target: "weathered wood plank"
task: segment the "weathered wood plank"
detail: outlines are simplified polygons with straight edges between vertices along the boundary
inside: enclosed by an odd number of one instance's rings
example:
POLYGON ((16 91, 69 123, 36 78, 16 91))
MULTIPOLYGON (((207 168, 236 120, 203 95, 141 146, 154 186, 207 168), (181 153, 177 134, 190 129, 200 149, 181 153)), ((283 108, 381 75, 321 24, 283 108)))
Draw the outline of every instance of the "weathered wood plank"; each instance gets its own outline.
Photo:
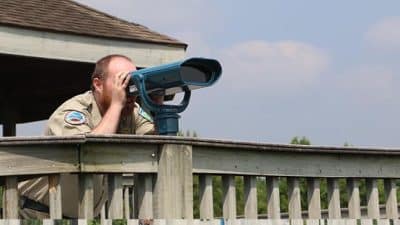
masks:
POLYGON ((267 195, 267 208, 268 218, 273 219, 280 219, 280 200, 279 181, 279 177, 266 177, 267 195))
POLYGON ((79 202, 79 218, 84 219, 93 219, 94 200, 93 179, 93 174, 80 174, 79 177, 79 183, 80 187, 79 190, 80 195, 79 202))
POLYGON ((236 193, 235 180, 235 176, 231 175, 223 175, 222 178, 222 185, 223 191, 222 189, 223 195, 223 218, 228 219, 235 219, 236 217, 236 193))
POLYGON ((301 219, 301 204, 300 187, 299 178, 295 177, 289 177, 287 178, 288 188, 288 207, 289 219, 301 219))
POLYGON ((347 179, 347 188, 349 195, 348 207, 349 213, 349 218, 354 219, 360 219, 361 217, 360 197, 359 184, 359 179, 357 178, 351 178, 347 179))
POLYGON ((205 175, 201 174, 203 175, 199 175, 199 187, 200 215, 200 219, 212 219, 214 218, 213 205, 213 192, 212 179, 212 175, 205 175))
POLYGON ((62 192, 61 194, 60 175, 58 174, 53 174, 55 175, 50 175, 48 176, 49 190, 49 210, 50 218, 53 219, 62 219, 62 198, 61 200, 62 192))
POLYGON ((339 179, 337 178, 329 178, 327 179, 328 193, 328 218, 331 219, 340 219, 341 217, 340 198, 339 179))
POLYGON ((153 174, 135 174, 135 179, 134 183, 135 191, 135 212, 138 214, 134 214, 136 218, 141 219, 151 219, 154 217, 153 210, 153 174))
POLYGON ((81 172, 93 172, 116 173, 143 173, 141 172, 147 173, 152 172, 156 173, 158 169, 157 156, 158 146, 156 145, 113 143, 87 143, 81 147, 81 172))
POLYGON ((244 176, 244 198, 245 204, 244 208, 245 218, 248 219, 257 219, 257 188, 256 184, 257 178, 256 176, 244 176))
POLYGON ((320 179, 318 178, 308 178, 307 181, 308 187, 307 191, 308 201, 308 218, 311 219, 320 219, 321 217, 321 207, 320 188, 320 179))
POLYGON ((193 186, 192 163, 192 147, 187 145, 164 144, 162 147, 159 157, 157 178, 156 179, 154 195, 154 214, 155 218, 174 219, 174 218, 189 219, 193 218, 193 186))
POLYGON ((369 178, 367 180, 366 178, 367 194, 367 204, 368 218, 373 219, 377 219, 380 217, 379 204, 379 196, 377 183, 377 179, 369 178))
POLYGON ((385 155, 370 155, 366 154, 361 157, 355 154, 353 155, 342 153, 322 153, 308 152, 296 151, 291 152, 261 151, 238 148, 223 148, 199 146, 194 146, 193 157, 193 172, 198 173, 246 175, 271 176, 287 176, 310 177, 319 177, 323 178, 330 177, 341 177, 345 178, 352 177, 369 177, 384 178, 389 177, 396 178, 400 178, 400 164, 398 163, 400 157, 395 155, 391 156, 385 155), (222 163, 220 159, 224 159, 222 163))
POLYGON ((26 146, 0 146, 0 176, 17 175, 43 174, 75 172, 79 172, 78 150, 76 145, 28 145, 26 146))
POLYGON ((386 179, 384 180, 385 194, 386 216, 386 218, 391 219, 398 219, 399 216, 398 213, 397 193, 396 180, 394 179, 386 179))
POLYGON ((123 200, 122 179, 122 174, 109 174, 108 177, 108 219, 123 219, 123 200))
POLYGON ((4 209, 4 217, 2 218, 9 219, 18 219, 19 201, 19 196, 17 188, 18 180, 17 176, 9 176, 5 178, 5 193, 4 195, 5 199, 3 199, 4 209))

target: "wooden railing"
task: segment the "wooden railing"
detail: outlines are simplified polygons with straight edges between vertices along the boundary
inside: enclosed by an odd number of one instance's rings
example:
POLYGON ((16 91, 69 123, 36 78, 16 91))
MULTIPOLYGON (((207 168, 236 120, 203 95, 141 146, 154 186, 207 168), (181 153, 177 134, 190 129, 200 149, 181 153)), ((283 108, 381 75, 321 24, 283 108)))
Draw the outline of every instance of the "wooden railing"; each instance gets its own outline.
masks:
POLYGON ((397 187, 396 179, 400 177, 400 149, 306 146, 267 144, 159 136, 135 136, 121 135, 99 136, 86 135, 65 137, 21 137, 0 139, 0 177, 4 186, 3 219, 19 219, 19 201, 18 182, 25 179, 40 176, 48 176, 49 190, 49 219, 59 219, 63 218, 62 201, 62 187, 59 181, 60 174, 69 173, 79 174, 80 200, 76 204, 81 219, 92 219, 97 216, 93 213, 94 204, 93 193, 98 187, 93 185, 93 174, 108 174, 108 201, 102 212, 101 219, 184 219, 190 221, 194 219, 212 220, 218 217, 214 212, 214 207, 221 207, 222 213, 221 218, 233 220, 237 218, 254 219, 260 218, 279 219, 286 216, 290 219, 321 219, 325 214, 330 219, 358 219, 362 218, 377 219, 398 219, 397 187), (243 177, 243 187, 244 215, 237 215, 237 209, 235 177, 243 177), (216 206, 213 195, 214 191, 213 176, 222 177, 222 206, 216 206), (288 212, 281 212, 281 191, 279 185, 280 178, 285 178, 287 182, 288 212), (366 180, 366 215, 362 215, 362 209, 360 195, 360 180, 366 180), (307 180, 307 208, 301 208, 300 180, 307 180), (321 181, 327 182, 327 209, 321 208, 321 181), (379 197, 378 182, 384 182, 384 201, 380 206, 379 197), (258 210, 259 201, 266 201, 267 207, 266 215, 259 215, 258 210), (345 178, 347 183, 347 193, 340 193, 339 180, 345 178), (347 194, 346 207, 341 207, 340 194, 347 194), (193 195, 194 191, 199 193, 199 205, 194 206, 193 195), (263 200, 257 199, 257 192, 266 192, 267 199, 263 200), (193 176, 198 176, 198 190, 193 190, 193 176), (265 190, 257 190, 257 182, 265 182, 266 186, 265 190), (194 218, 194 208, 199 210, 199 218, 194 218), (346 218, 341 212, 346 208, 346 218))

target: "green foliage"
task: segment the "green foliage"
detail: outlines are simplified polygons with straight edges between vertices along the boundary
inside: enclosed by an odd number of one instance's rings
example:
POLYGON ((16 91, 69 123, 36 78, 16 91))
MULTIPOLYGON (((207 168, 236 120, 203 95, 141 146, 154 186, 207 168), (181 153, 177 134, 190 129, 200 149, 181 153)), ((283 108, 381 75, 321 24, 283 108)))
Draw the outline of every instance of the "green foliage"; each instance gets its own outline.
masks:
POLYGON ((303 145, 311 145, 311 143, 309 139, 308 139, 304 136, 301 138, 300 138, 296 136, 294 137, 293 137, 290 143, 290 144, 303 145))

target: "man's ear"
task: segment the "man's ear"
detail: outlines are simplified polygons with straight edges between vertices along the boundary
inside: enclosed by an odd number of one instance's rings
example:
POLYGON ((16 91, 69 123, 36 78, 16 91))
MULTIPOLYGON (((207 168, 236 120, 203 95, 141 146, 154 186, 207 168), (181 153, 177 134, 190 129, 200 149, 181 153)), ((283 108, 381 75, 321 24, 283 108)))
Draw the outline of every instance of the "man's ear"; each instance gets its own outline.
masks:
POLYGON ((96 78, 93 79, 92 84, 94 88, 94 90, 101 92, 102 92, 103 88, 103 85, 102 80, 96 77, 96 78))

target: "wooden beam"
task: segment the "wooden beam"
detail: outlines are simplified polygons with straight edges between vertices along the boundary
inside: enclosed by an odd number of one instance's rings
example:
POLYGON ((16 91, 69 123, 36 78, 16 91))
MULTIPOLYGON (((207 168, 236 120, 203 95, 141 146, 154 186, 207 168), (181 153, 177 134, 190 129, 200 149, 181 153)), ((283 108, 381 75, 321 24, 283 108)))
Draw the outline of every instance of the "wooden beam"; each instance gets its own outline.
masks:
POLYGON ((47 174, 54 173, 60 173, 79 172, 79 162, 77 145, 71 145, 67 144, 63 145, 51 145, 44 143, 41 145, 32 145, 0 146, 0 176, 13 175, 47 174))
POLYGON ((129 40, 119 40, 93 37, 71 34, 67 34, 36 30, 5 26, 0 26, 0 53, 45 58, 95 63, 101 57, 113 53, 123 54, 132 58, 138 67, 149 67, 183 59, 185 55, 185 49, 182 47, 176 47, 166 44, 141 43, 129 40), (87 51, 82 51, 82 49, 87 49, 87 51))
POLYGON ((194 146, 193 155, 193 173, 223 174, 246 175, 271 176, 319 177, 321 178, 332 177, 341 177, 346 178, 351 177, 400 178, 400 157, 395 155, 384 155, 366 154, 361 157, 357 154, 333 153, 329 153, 302 152, 300 148, 298 151, 286 152, 259 150, 261 151, 238 148, 226 148, 198 146, 194 146), (220 159, 224 159, 221 163, 220 159))
POLYGON ((158 145, 148 144, 132 144, 110 143, 85 143, 81 148, 81 172, 93 172, 116 173, 131 173, 135 172, 140 173, 147 173, 151 172, 156 173, 158 169, 157 155, 158 145))

